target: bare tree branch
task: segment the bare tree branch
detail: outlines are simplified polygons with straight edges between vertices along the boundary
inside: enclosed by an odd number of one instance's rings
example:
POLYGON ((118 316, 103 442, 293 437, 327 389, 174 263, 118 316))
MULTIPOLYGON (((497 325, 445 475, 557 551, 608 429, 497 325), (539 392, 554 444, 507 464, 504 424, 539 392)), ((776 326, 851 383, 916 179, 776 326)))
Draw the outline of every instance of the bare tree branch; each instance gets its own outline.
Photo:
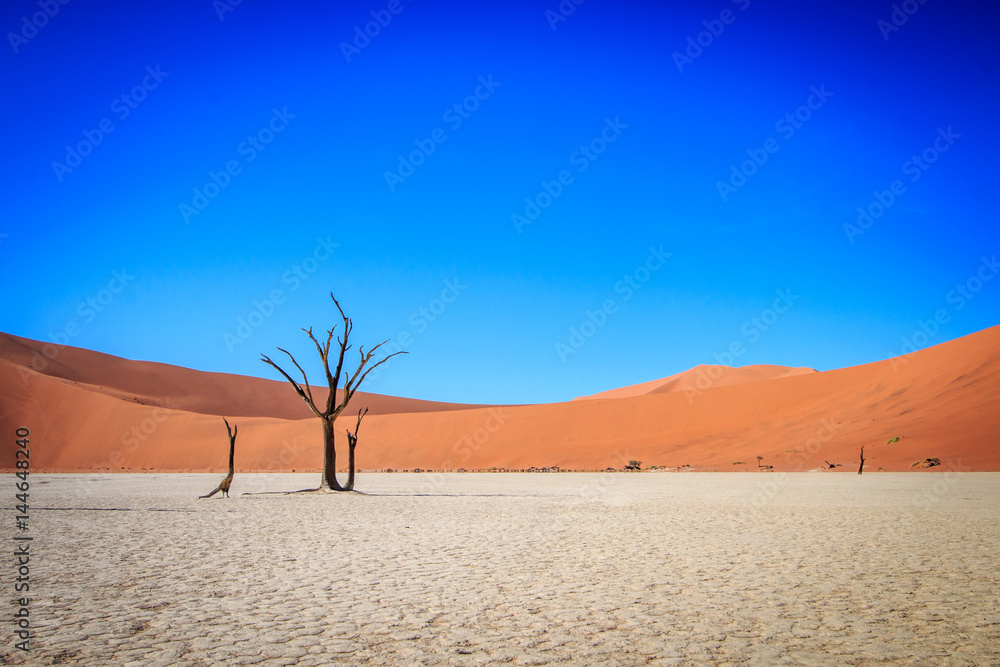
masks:
POLYGON ((328 336, 325 343, 321 344, 312 333, 312 328, 301 330, 305 331, 314 344, 321 359, 328 384, 334 379, 331 375, 328 362, 331 343, 336 326, 327 330, 328 336))
POLYGON ((277 348, 282 352, 286 354, 302 375, 305 388, 305 392, 307 395, 311 406, 315 408, 315 403, 313 397, 310 384, 305 371, 297 362, 293 355, 285 349, 277 348))
MULTIPOLYGON (((361 384, 370 372, 374 370, 384 363, 388 361, 393 357, 402 354, 408 354, 408 352, 402 350, 391 354, 380 360, 365 371, 357 381, 353 383, 353 386, 350 392, 351 398, 356 392, 361 384)), ((345 406, 348 399, 345 398, 345 406)))
POLYGON ((316 408, 311 396, 311 390, 308 395, 296 381, 292 378, 279 366, 266 355, 262 354, 262 361, 268 364, 280 372, 293 387, 296 392, 307 404, 315 415, 323 418, 323 414, 316 408))
MULTIPOLYGON (((335 388, 337 387, 343 367, 344 360, 346 352, 350 349, 349 338, 353 328, 353 324, 344 312, 339 303, 331 292, 331 297, 341 316, 343 321, 344 329, 343 339, 338 338, 339 347, 340 347, 336 368, 331 377, 329 369, 327 370, 331 391, 328 397, 327 408, 327 412, 332 414, 336 404, 335 388)), ((345 395, 346 393, 346 382, 345 384, 345 395)))
POLYGON ((359 409, 357 423, 355 429, 353 433, 349 429, 345 429, 349 438, 349 442, 352 441, 356 442, 357 437, 362 419, 368 412, 368 407, 366 406, 363 410, 359 409))

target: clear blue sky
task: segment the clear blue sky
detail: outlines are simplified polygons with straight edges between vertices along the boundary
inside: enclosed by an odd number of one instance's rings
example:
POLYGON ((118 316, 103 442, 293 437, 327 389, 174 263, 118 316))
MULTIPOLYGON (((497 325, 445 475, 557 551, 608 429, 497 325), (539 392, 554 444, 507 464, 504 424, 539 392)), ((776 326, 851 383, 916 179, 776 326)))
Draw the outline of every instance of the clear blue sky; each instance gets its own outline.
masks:
POLYGON ((275 378, 258 357, 280 345, 292 349, 318 380, 318 363, 299 327, 336 323, 331 290, 355 321, 358 344, 392 338, 411 353, 394 361, 366 390, 440 401, 545 403, 670 375, 701 363, 715 363, 737 342, 733 365, 772 363, 825 370, 895 357, 915 333, 915 347, 939 343, 1000 323, 1000 281, 982 263, 1000 252, 997 211, 999 7, 991 3, 903 2, 914 14, 893 16, 892 2, 103 2, 3 3, 0 330, 126 357, 275 378), (856 229, 859 206, 878 214, 856 229))

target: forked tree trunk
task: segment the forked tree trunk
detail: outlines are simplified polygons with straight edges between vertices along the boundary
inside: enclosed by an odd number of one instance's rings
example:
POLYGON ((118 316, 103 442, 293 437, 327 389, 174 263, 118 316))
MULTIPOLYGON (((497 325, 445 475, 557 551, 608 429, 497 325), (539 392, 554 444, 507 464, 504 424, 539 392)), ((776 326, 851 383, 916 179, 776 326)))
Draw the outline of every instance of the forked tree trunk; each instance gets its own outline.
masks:
POLYGON ((360 429, 360 425, 363 417, 367 412, 369 408, 365 407, 363 412, 359 410, 359 413, 356 427, 353 433, 348 429, 347 434, 349 449, 349 469, 347 482, 343 489, 346 491, 352 491, 354 487, 356 465, 355 456, 355 452, 358 441, 358 434, 360 429))

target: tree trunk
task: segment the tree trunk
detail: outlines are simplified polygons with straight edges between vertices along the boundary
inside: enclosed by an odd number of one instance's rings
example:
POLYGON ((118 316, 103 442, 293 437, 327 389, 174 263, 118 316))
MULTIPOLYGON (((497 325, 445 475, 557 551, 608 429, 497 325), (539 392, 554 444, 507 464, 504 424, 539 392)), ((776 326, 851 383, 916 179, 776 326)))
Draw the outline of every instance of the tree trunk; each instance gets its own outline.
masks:
POLYGON ((357 443, 357 437, 348 432, 349 450, 349 468, 347 481, 343 488, 346 491, 352 491, 354 487, 355 475, 355 451, 357 443))
POLYGON ((358 441, 358 434, 360 430, 361 421, 368 411, 366 406, 363 411, 359 410, 357 423, 353 434, 348 428, 346 432, 348 440, 349 454, 349 466, 348 479, 344 489, 346 491, 353 491, 354 485, 356 467, 355 458, 355 452, 358 441))
POLYGON ((863 468, 865 460, 864 455, 864 448, 862 445, 861 449, 860 458, 860 464, 858 472, 859 475, 863 474, 863 468))
MULTIPOLYGON (((230 438, 230 448, 229 459, 228 474, 231 479, 234 475, 235 471, 234 464, 234 457, 235 447, 236 433, 234 432, 230 438)), ((228 421, 227 426, 228 428, 228 421)))
POLYGON ((210 493, 198 498, 209 498, 221 491, 224 497, 229 497, 229 493, 234 476, 234 461, 235 443, 237 435, 238 427, 231 428, 227 419, 223 417, 229 435, 230 445, 228 474, 220 484, 210 493))
POLYGON ((336 452, 334 438, 335 434, 334 421, 332 420, 323 419, 324 455, 321 489, 328 489, 336 491, 346 490, 338 483, 336 476, 336 452))

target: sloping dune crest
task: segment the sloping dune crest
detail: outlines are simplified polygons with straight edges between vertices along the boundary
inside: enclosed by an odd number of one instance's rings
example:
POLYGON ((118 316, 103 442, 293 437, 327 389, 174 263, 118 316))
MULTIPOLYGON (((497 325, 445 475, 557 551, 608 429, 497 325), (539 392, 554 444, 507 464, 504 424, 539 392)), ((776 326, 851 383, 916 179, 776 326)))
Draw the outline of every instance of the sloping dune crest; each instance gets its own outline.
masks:
POLYGON ((624 398, 642 395, 680 391, 695 392, 703 388, 727 386, 768 380, 795 375, 818 372, 813 369, 804 367, 789 367, 774 365, 754 365, 742 367, 732 367, 720 365, 700 365, 691 369, 662 379, 624 387, 577 398, 572 400, 584 400, 610 398, 624 398))

